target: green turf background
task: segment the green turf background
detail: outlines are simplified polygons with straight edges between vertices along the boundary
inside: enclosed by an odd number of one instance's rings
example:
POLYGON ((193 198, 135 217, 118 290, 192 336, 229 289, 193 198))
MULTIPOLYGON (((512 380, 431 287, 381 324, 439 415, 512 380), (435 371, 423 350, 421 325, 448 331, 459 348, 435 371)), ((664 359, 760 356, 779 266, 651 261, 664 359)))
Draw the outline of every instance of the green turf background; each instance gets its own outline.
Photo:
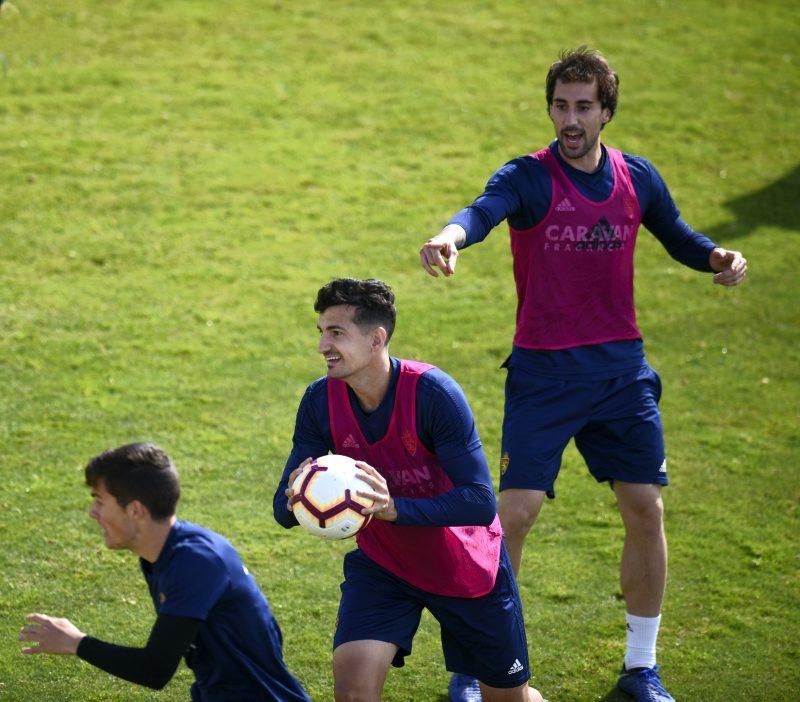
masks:
MULTIPOLYGON (((800 698, 800 567, 798 451, 798 263, 800 251, 800 10, 795 2, 476 1, 148 0, 12 0, 0 16, 0 700, 187 700, 191 675, 185 668, 160 694, 133 687, 73 659, 21 656, 15 634, 30 610, 68 616, 97 637, 140 646, 152 623, 152 608, 131 554, 106 552, 87 513, 81 470, 88 456, 137 438, 157 441, 173 455, 185 481, 181 515, 223 532, 235 542, 272 602, 285 634, 287 660, 317 701, 331 700, 330 652, 344 544, 327 544, 277 526, 271 518, 271 496, 289 449, 295 409, 306 384, 325 370, 317 355, 313 298, 319 286, 334 276, 381 277, 395 288, 400 304, 393 353, 437 363, 460 382, 470 398, 496 479, 504 375, 497 369, 510 347, 515 301, 504 229, 461 257, 456 278, 433 280, 418 267, 417 248, 478 192, 496 166, 551 139, 543 95, 544 74, 560 49, 585 43, 603 49, 621 75, 620 110, 602 138, 655 162, 689 223, 749 257, 750 278, 738 289, 723 289, 675 263, 645 231, 637 251, 637 302, 649 358, 665 381, 662 401, 672 484, 665 494, 671 570, 660 641, 660 661, 668 687, 679 702, 790 701, 800 698)), ((624 650, 623 609, 617 575, 622 532, 609 490, 595 485, 570 447, 557 490, 530 539, 521 578, 535 684, 553 701, 624 700, 613 688, 624 650)), ((443 702, 447 682, 434 623, 426 616, 406 668, 390 673, 386 701, 443 702)))

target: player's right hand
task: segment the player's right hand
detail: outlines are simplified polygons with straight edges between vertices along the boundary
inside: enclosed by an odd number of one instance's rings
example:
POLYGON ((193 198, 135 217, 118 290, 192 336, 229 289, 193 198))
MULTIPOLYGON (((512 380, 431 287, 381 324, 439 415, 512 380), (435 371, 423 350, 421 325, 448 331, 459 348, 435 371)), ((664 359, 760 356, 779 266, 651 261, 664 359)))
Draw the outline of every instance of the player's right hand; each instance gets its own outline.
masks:
POLYGON ((464 244, 465 234, 463 229, 456 225, 448 225, 437 235, 425 242, 419 252, 421 264, 429 275, 438 277, 438 268, 447 278, 455 273, 456 262, 458 255, 458 243, 464 244))
POLYGON ((296 479, 305 468, 313 459, 309 457, 304 460, 298 467, 291 472, 288 478, 287 485, 288 485, 284 492, 287 498, 287 509, 292 512, 293 510, 291 499, 295 494, 295 490, 291 487, 296 479))
POLYGON ((26 617, 26 623, 22 628, 18 636, 18 641, 32 642, 37 645, 29 645, 21 650, 23 654, 38 654, 43 653, 69 655, 74 655, 80 642, 86 635, 65 618, 55 618, 43 614, 33 613, 26 617))

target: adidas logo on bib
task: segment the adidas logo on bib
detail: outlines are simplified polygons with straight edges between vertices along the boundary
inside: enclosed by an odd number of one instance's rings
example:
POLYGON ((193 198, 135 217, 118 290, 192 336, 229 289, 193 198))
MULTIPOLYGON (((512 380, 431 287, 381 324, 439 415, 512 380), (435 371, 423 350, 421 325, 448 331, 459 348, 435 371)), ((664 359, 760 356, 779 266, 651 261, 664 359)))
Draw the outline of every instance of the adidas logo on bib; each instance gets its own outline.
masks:
POLYGON ((556 205, 556 211, 561 212, 574 212, 576 208, 572 204, 569 199, 565 197, 565 198, 556 205))
POLYGON ((348 434, 348 435, 345 439, 342 444, 343 448, 353 448, 357 449, 361 447, 352 434, 348 434))

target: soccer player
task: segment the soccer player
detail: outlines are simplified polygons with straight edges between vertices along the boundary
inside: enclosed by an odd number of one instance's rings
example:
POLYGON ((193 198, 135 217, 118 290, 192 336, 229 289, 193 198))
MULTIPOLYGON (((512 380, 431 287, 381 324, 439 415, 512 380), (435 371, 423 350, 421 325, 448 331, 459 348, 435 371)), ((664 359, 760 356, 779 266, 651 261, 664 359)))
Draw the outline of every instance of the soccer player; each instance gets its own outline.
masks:
POLYGON ((420 248, 421 264, 430 275, 453 276, 459 249, 478 243, 501 221, 508 220, 518 301, 513 349, 504 366, 508 368, 502 441, 499 512, 514 569, 519 572, 525 538, 537 518, 546 495, 552 499, 564 448, 572 437, 596 480, 612 484, 625 529, 621 566, 621 584, 627 608, 627 646, 619 687, 639 700, 665 702, 673 699, 663 687, 656 662, 656 641, 668 569, 661 488, 668 483, 659 405, 660 379, 647 362, 635 316, 633 294, 633 251, 640 222, 652 232, 674 259, 698 271, 713 273, 713 282, 732 287, 744 278, 747 264, 741 253, 721 248, 684 222, 660 175, 649 161, 603 145, 600 138, 602 129, 613 117, 617 106, 618 76, 600 53, 585 47, 563 53, 546 77, 546 101, 556 138, 548 147, 510 161, 494 173, 482 194, 420 248))
POLYGON ((135 443, 104 452, 89 461, 84 473, 94 501, 88 514, 99 523, 107 548, 132 550, 137 556, 158 616, 144 649, 103 642, 82 632, 68 620, 40 614, 29 614, 18 639, 37 644, 22 650, 25 654, 73 654, 115 676, 159 690, 171 680, 183 655, 197 679, 190 689, 192 702, 310 702, 310 698, 283 662, 281 632, 267 601, 231 544, 218 533, 176 518, 175 510, 180 492, 178 473, 166 452, 149 443, 135 443))
POLYGON ((432 365, 391 357, 387 348, 397 320, 393 292, 379 280, 335 279, 319 290, 315 303, 320 337, 318 347, 327 367, 327 375, 309 385, 298 409, 292 449, 274 497, 274 518, 287 529, 298 524, 287 501, 294 493, 290 486, 308 460, 332 452, 355 458, 372 490, 364 495, 376 501, 361 513, 374 515, 369 525, 356 536, 358 548, 346 554, 333 656, 334 689, 336 701, 379 702, 389 667, 404 665, 424 607, 439 621, 446 665, 450 671, 478 678, 484 701, 542 702, 540 693, 526 684, 530 676, 525 632, 518 589, 503 542, 489 470, 469 405, 456 381, 432 365))

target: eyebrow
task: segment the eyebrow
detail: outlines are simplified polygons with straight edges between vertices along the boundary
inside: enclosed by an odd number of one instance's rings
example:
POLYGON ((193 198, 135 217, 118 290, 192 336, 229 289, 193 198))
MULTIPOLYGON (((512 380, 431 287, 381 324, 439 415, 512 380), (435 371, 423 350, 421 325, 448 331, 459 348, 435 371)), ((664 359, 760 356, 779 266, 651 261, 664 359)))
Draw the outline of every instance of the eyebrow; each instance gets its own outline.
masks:
MULTIPOLYGON (((577 104, 593 104, 598 101, 594 99, 583 99, 577 100, 577 104)), ((568 103, 569 100, 565 98, 554 98, 553 101, 555 103, 568 103)))

